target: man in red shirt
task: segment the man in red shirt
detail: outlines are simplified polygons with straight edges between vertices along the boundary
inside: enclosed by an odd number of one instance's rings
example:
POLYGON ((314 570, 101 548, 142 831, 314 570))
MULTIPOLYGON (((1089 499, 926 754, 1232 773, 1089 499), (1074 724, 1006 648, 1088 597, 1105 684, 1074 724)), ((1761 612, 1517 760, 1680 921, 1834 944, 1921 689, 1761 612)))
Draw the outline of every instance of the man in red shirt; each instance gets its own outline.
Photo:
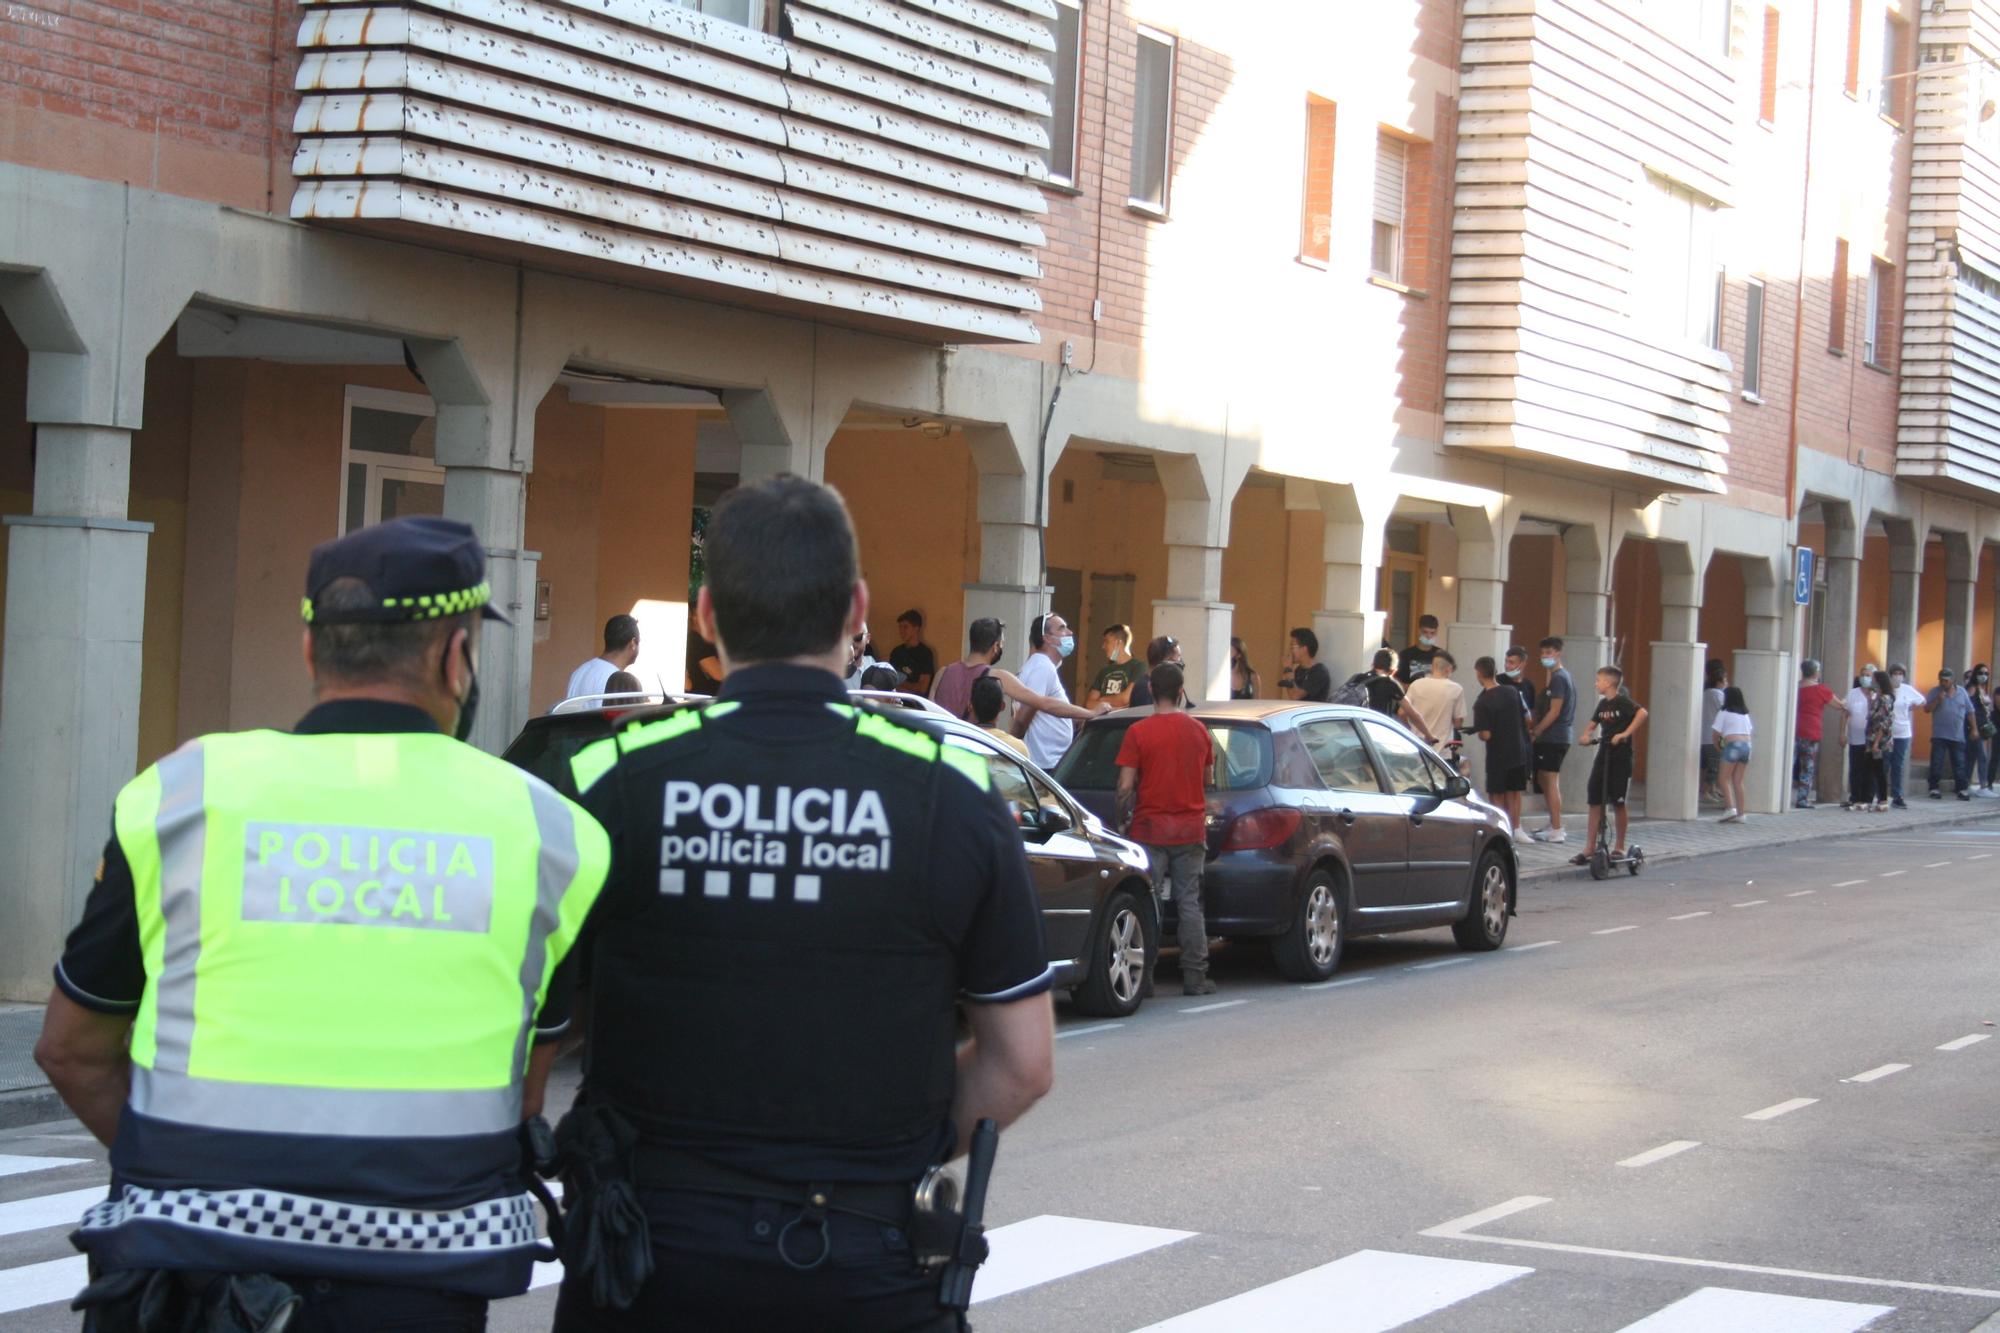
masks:
POLYGON ((1817 660, 1807 658, 1801 664, 1801 684, 1798 691, 1793 770, 1793 795, 1796 809, 1813 809, 1816 804, 1817 762, 1822 739, 1825 713, 1836 701, 1835 693, 1819 680, 1821 665, 1817 660))
POLYGON ((1200 882, 1206 853, 1206 780, 1214 751, 1206 728, 1181 708, 1184 676, 1180 665, 1164 661, 1150 670, 1154 714, 1129 726, 1116 759, 1120 770, 1116 801, 1119 824, 1131 838, 1149 849, 1156 886, 1170 885, 1177 913, 1182 982, 1185 995, 1207 995, 1217 990, 1207 976, 1208 951, 1200 882))

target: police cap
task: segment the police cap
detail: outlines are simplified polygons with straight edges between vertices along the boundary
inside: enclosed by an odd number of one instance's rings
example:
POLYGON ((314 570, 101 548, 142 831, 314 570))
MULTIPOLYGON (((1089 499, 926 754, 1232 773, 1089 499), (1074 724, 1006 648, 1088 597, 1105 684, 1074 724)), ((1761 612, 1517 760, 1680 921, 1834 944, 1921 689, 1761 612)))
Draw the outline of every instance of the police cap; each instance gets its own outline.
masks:
POLYGON ((484 619, 512 623, 491 605, 484 550, 470 525, 438 517, 409 515, 365 528, 316 547, 310 560, 301 614, 309 624, 403 623, 479 611, 484 619), (316 600, 332 582, 349 577, 364 583, 378 600, 375 607, 326 611, 316 609, 316 600))

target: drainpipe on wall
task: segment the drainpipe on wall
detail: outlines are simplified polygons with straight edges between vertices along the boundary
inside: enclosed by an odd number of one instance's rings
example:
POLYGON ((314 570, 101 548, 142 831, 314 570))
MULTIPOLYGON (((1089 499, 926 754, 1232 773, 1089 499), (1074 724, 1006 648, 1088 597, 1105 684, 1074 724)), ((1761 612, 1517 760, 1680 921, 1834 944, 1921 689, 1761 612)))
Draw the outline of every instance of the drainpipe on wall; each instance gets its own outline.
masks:
MULTIPOLYGON (((1808 229, 1817 75, 1817 49, 1820 25, 1819 0, 1814 0, 1811 11, 1812 34, 1809 44, 1809 62, 1806 86, 1807 96, 1802 184, 1800 250, 1795 294, 1793 356, 1790 390, 1787 466, 1785 484, 1787 522, 1796 520, 1798 511, 1797 483, 1799 456, 1799 398, 1802 376, 1804 298, 1806 285, 1808 229)), ((1847 274, 1840 274, 1835 280, 1847 282, 1847 274)))

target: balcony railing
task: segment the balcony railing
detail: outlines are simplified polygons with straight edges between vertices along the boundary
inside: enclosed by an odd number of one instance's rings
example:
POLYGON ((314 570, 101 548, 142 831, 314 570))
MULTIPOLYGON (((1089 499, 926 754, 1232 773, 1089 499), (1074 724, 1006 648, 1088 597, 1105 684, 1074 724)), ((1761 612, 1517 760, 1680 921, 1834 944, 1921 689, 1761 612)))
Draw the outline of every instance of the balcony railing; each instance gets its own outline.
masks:
POLYGON ((668 0, 440 0, 359 7, 303 0, 294 218, 405 236, 760 308, 945 342, 1034 342, 1050 73, 1054 0, 787 0, 778 16, 781 36, 668 0))

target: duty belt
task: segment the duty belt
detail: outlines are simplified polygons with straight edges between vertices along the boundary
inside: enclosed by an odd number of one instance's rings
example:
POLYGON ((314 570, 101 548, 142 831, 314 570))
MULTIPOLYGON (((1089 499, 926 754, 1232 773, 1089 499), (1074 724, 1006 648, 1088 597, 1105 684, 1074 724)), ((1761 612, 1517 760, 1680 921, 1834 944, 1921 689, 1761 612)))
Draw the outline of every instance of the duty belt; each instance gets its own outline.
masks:
POLYGON ((634 1182, 641 1188, 691 1192, 772 1202, 801 1211, 779 1232, 778 1255, 788 1265, 801 1270, 816 1268, 827 1258, 831 1244, 825 1228, 825 1217, 835 1212, 911 1232, 915 1248, 922 1254, 926 1237, 920 1236, 912 1188, 909 1184, 853 1183, 794 1183, 769 1179, 719 1163, 701 1154, 644 1142, 635 1147, 632 1160, 634 1182), (806 1226, 818 1232, 816 1250, 810 1237, 794 1234, 806 1226))

